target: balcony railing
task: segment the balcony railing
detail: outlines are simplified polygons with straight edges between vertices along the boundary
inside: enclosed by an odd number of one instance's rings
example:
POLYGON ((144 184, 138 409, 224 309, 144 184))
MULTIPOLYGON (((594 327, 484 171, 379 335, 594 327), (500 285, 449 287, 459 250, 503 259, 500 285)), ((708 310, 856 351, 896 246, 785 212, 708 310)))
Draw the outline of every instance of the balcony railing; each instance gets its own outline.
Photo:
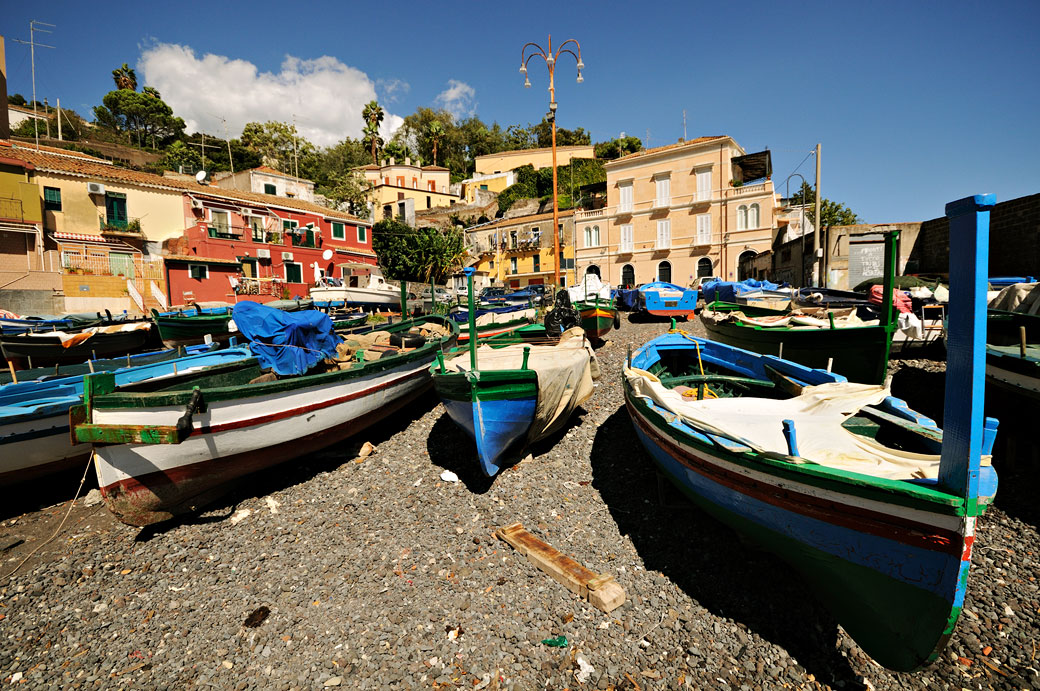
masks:
POLYGON ((574 216, 577 221, 603 218, 608 212, 606 208, 599 208, 601 209, 585 210, 576 210, 574 216))
POLYGON ((137 233, 141 233, 141 219, 132 217, 126 218, 113 218, 99 217, 99 226, 101 231, 137 233))
POLYGON ((262 278, 240 277, 237 289, 237 294, 254 295, 279 295, 281 292, 281 279, 275 278, 262 278))
POLYGON ((4 219, 21 221, 25 219, 23 211, 22 200, 7 198, 5 199, 0 199, 0 218, 4 219))
POLYGON ((108 276, 120 276, 148 280, 163 280, 163 264, 161 260, 147 260, 135 257, 131 258, 125 255, 93 256, 85 256, 64 253, 61 258, 62 273, 67 274, 74 274, 108 276))

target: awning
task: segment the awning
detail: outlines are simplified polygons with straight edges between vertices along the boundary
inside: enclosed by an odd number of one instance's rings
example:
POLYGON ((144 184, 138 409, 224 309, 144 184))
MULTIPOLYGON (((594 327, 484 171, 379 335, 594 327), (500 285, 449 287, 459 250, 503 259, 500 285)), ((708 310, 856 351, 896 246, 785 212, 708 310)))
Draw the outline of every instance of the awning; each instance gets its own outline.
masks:
POLYGON ((768 149, 764 151, 732 158, 733 174, 733 180, 742 183, 770 177, 772 173, 771 153, 768 149))
POLYGON ((141 250, 127 243, 117 239, 109 238, 98 235, 79 234, 62 232, 52 232, 51 237, 60 245, 79 244, 131 253, 141 254, 141 250))
POLYGON ((100 235, 95 235, 79 234, 63 232, 53 232, 51 236, 57 240, 70 240, 82 242, 90 242, 107 243, 108 241, 100 235))
POLYGON ((370 257, 374 258, 377 256, 373 253, 367 252, 360 250, 355 250, 344 248, 336 247, 335 251, 340 254, 348 254, 366 257, 370 257))

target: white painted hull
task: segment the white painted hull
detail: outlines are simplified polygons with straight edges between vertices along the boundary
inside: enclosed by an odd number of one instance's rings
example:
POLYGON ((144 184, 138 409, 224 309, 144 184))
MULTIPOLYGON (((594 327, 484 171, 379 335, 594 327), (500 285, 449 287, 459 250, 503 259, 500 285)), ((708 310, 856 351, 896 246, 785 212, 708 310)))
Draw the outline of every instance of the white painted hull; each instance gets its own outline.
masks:
POLYGON ((333 287, 331 288, 312 288, 309 295, 313 300, 334 302, 343 301, 346 305, 379 306, 398 309, 400 305, 400 290, 385 290, 361 288, 333 287))
POLYGON ((78 463, 88 455, 90 450, 88 446, 73 446, 70 441, 68 413, 8 424, 0 428, 0 486, 24 481, 52 472, 56 472, 78 463))

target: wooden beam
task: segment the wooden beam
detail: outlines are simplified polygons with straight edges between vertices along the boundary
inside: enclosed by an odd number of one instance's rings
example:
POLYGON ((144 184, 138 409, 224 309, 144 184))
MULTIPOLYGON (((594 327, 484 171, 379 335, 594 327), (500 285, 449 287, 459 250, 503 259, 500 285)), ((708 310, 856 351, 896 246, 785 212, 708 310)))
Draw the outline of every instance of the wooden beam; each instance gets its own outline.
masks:
POLYGON ((500 529, 495 533, 497 537, 509 544, 538 568, 601 611, 609 613, 625 602, 625 592, 610 574, 596 574, 526 531, 519 522, 500 529))

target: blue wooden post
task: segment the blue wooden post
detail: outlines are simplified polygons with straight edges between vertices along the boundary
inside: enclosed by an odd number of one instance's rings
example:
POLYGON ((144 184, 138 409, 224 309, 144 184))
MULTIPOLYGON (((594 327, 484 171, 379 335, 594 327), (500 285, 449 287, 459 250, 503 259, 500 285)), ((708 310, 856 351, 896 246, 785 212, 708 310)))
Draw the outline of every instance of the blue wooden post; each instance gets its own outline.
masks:
POLYGON ((477 334, 473 282, 473 276, 476 270, 471 267, 467 267, 462 270, 467 280, 468 302, 468 320, 470 363, 470 367, 471 371, 477 371, 477 334))
POLYGON ((975 514, 979 490, 980 458, 984 443, 983 409, 984 405, 986 325, 989 254, 989 212, 995 203, 995 195, 989 194, 966 198, 946 204, 946 214, 949 219, 949 257, 950 291, 947 342, 947 362, 943 428, 944 434, 939 473, 939 485, 966 498, 969 515, 975 514))

